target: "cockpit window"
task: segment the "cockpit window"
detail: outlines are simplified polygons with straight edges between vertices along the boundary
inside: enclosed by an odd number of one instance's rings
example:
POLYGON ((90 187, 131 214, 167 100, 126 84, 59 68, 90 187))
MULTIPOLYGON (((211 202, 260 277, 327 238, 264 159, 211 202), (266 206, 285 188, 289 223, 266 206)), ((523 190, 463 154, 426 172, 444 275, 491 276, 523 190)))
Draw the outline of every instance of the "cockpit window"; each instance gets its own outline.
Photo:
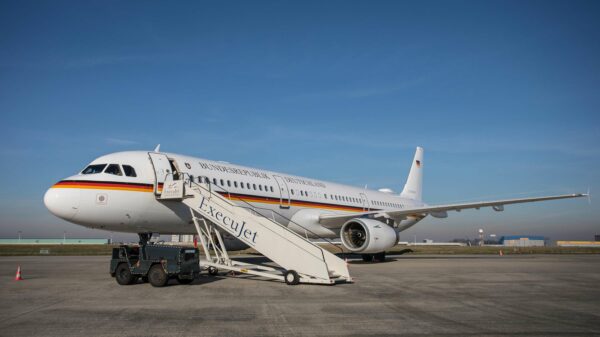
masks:
POLYGON ((135 177, 137 176, 135 170, 132 166, 127 165, 123 165, 123 169, 125 173, 125 175, 131 177, 135 177))
POLYGON ((110 164, 106 169, 104 172, 104 173, 111 174, 119 176, 122 176, 122 173, 120 168, 118 164, 110 164))
POLYGON ((107 165, 108 164, 93 164, 95 165, 90 165, 85 168, 82 172, 82 174, 94 174, 101 173, 107 165))

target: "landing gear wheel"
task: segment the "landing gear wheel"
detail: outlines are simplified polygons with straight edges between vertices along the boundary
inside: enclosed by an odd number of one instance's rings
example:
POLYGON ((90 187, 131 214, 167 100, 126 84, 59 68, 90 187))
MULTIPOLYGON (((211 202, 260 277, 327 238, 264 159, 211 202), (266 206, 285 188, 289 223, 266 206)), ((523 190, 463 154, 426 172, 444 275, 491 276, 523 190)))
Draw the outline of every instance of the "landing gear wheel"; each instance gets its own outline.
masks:
POLYGON ((178 283, 183 284, 191 284, 194 280, 194 278, 181 278, 178 274, 177 279, 178 283))
POLYGON ((165 286, 168 282, 169 279, 163 268, 161 264, 154 264, 150 269, 148 273, 148 278, 151 285, 155 287, 161 287, 165 286))
POLYGON ((384 252, 380 252, 382 253, 373 254, 375 262, 383 262, 385 261, 386 253, 384 252))
POLYGON ((373 262, 374 258, 374 255, 372 254, 362 254, 362 258, 364 262, 373 262))
POLYGON ((131 273, 131 272, 127 263, 122 263, 117 266, 115 273, 115 278, 118 284, 123 285, 129 285, 133 283, 136 279, 131 273))
POLYGON ((218 273, 218 269, 215 267, 210 266, 209 268, 208 266, 208 271, 209 275, 216 276, 218 273))
POLYGON ((293 270, 288 270, 284 275, 284 277, 286 284, 291 285, 296 285, 300 283, 300 278, 298 274, 293 270))

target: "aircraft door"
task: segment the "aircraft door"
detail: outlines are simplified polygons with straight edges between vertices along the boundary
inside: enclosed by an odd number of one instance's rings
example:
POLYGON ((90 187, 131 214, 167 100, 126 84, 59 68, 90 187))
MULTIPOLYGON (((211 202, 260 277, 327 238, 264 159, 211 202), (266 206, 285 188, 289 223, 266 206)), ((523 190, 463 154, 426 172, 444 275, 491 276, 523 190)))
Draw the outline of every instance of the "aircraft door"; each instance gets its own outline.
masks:
POLYGON ((282 177, 276 175, 272 177, 274 177, 278 185, 280 196, 280 208, 289 208, 290 206, 290 195, 288 187, 282 177))
POLYGON ((164 184, 166 178, 171 172, 171 165, 167 156, 164 154, 153 152, 149 152, 149 156, 155 172, 155 181, 154 192, 156 195, 160 195, 162 189, 162 185, 164 184))
POLYGON ((365 194, 364 193, 360 193, 361 203, 362 203, 363 211, 370 211, 369 202, 365 194))

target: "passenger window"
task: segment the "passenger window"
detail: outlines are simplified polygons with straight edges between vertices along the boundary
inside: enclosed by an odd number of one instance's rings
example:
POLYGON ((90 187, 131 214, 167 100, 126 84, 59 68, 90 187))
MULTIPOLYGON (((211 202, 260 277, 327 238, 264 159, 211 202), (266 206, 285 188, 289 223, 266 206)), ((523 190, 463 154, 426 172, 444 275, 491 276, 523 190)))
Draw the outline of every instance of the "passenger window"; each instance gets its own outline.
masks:
POLYGON ((229 180, 227 180, 227 186, 230 187, 231 187, 231 181, 229 180))
POLYGON ((256 184, 253 184, 253 190, 256 190, 256 184))
POLYGON ((327 199, 327 194, 324 194, 324 198, 327 199))
POLYGON ((294 195, 294 189, 291 189, 291 194, 294 195))
POLYGON ((272 186, 270 186, 270 191, 273 192, 274 192, 274 190, 272 186))
POLYGON ((213 178, 213 184, 216 185, 217 185, 217 179, 215 178, 213 178))
POLYGON ((234 181, 234 187, 237 188, 238 186, 238 185, 237 181, 234 181))
POLYGON ((262 185, 259 184, 259 190, 262 191, 263 189, 262 190, 262 185))
POLYGON ((135 171, 133 167, 128 165, 123 165, 123 169, 126 176, 132 177, 136 177, 137 176, 135 171))
POLYGON ((82 172, 82 174, 94 174, 101 173, 107 165, 108 164, 96 164, 94 165, 90 165, 85 168, 82 172))
POLYGON ((250 183, 246 183, 246 185, 247 189, 251 189, 251 187, 250 183))
POLYGON ((118 164, 111 164, 106 168, 105 173, 110 174, 116 175, 118 176, 122 176, 122 173, 120 168, 118 164))
POLYGON ((244 183, 242 182, 240 182, 240 185, 241 189, 244 189, 244 183))
POLYGON ((224 186, 224 180, 222 179, 220 179, 220 186, 224 186))

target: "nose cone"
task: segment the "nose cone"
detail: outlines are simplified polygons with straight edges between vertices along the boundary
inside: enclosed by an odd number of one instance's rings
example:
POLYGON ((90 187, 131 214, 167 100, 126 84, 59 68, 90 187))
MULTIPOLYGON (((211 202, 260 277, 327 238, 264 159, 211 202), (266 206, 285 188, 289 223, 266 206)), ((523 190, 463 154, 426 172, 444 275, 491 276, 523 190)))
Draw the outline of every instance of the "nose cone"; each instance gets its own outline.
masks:
POLYGON ((44 194, 44 204, 49 211, 56 216, 69 221, 75 217, 78 211, 80 199, 80 190, 75 188, 60 188, 52 187, 44 194))

